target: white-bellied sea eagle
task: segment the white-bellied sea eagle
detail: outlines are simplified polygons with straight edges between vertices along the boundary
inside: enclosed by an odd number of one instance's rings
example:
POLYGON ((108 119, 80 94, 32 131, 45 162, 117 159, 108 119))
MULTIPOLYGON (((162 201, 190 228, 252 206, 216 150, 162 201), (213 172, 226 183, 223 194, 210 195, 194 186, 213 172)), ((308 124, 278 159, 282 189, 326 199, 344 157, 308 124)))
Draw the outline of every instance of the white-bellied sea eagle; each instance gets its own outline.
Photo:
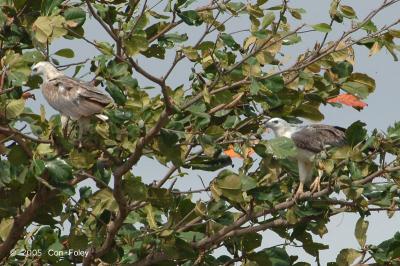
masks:
POLYGON ((77 120, 79 124, 79 139, 81 139, 84 125, 87 118, 94 115, 103 121, 108 119, 106 116, 100 114, 104 107, 111 103, 112 101, 110 97, 89 83, 66 76, 63 72, 58 71, 51 63, 43 61, 36 64, 32 67, 32 75, 41 75, 43 82, 41 87, 42 93, 49 104, 62 115, 62 119, 69 118, 73 120, 77 120))
MULTIPOLYGON (((296 157, 298 164, 299 175, 300 183, 295 195, 295 199, 299 197, 304 193, 304 184, 309 184, 312 180, 312 176, 315 157, 316 154, 330 147, 338 147, 346 144, 345 133, 342 129, 332 126, 319 124, 305 125, 306 126, 291 124, 280 118, 271 118, 266 123, 266 127, 272 129, 276 137, 286 137, 292 139, 297 148, 297 152, 296 157)), ((318 168, 318 175, 309 188, 313 192, 320 190, 320 180, 323 172, 318 168)))

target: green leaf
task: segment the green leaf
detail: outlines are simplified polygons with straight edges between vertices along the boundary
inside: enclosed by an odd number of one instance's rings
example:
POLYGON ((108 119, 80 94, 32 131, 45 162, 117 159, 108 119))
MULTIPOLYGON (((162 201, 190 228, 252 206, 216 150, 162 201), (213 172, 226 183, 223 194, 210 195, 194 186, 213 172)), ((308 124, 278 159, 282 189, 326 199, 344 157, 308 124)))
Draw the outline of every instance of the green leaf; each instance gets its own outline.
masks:
POLYGON ((237 50, 240 49, 240 45, 234 40, 232 36, 226 33, 221 33, 220 36, 221 40, 229 47, 233 50, 237 50))
POLYGON ((349 266, 353 264, 354 260, 360 256, 361 254, 360 252, 354 249, 342 249, 336 259, 336 263, 337 261, 338 265, 349 266))
POLYGON ((324 119, 324 115, 320 112, 319 108, 313 105, 309 104, 302 104, 299 108, 292 112, 292 116, 293 115, 306 118, 312 120, 316 121, 320 121, 324 119))
POLYGON ((262 82, 267 88, 268 89, 273 92, 276 93, 280 91, 284 88, 284 81, 282 77, 283 76, 276 75, 264 80, 262 80, 262 82))
POLYGON ((275 15, 272 11, 268 11, 264 16, 261 24, 261 28, 264 29, 268 27, 275 19, 275 15))
POLYGON ((96 162, 96 157, 98 156, 87 151, 83 151, 79 152, 78 150, 73 149, 69 155, 69 161, 73 167, 77 168, 78 169, 88 169, 92 167, 96 162))
POLYGON ((360 121, 355 121, 346 131, 346 140, 349 145, 353 146, 365 140, 367 136, 367 131, 365 128, 366 124, 360 121))
POLYGON ((211 158, 213 159, 206 158, 202 158, 200 157, 193 160, 188 164, 184 165, 184 167, 201 170, 208 171, 214 171, 230 165, 232 165, 232 161, 230 157, 228 156, 219 156, 216 158, 211 158))
POLYGON ((376 85, 375 80, 367 75, 368 74, 358 73, 354 73, 349 77, 348 81, 356 83, 358 83, 360 87, 363 87, 367 89, 368 93, 372 93, 375 89, 376 85))
POLYGON ((40 160, 33 160, 32 163, 33 168, 34 172, 35 177, 36 176, 41 176, 44 171, 46 166, 45 165, 44 161, 40 160))
POLYGON ((151 58, 152 57, 160 59, 165 59, 165 52, 166 52, 165 48, 160 46, 156 44, 152 44, 146 51, 143 51, 140 53, 149 58, 151 58))
POLYGON ((8 158, 11 164, 16 166, 27 163, 29 162, 28 157, 23 148, 19 145, 14 145, 8 154, 8 158))
POLYGON ((73 58, 74 56, 75 55, 73 50, 68 48, 63 48, 65 49, 58 50, 55 54, 62 57, 69 58, 73 58))
POLYGON ((332 29, 330 25, 325 23, 321 23, 317 24, 311 25, 312 28, 317 31, 326 33, 331 31, 332 29))
POLYGON ((266 143, 267 151, 275 156, 280 159, 295 156, 297 152, 296 147, 294 143, 290 138, 282 137, 278 137, 270 140, 266 143))
POLYGON ((190 11, 185 11, 178 13, 178 15, 186 24, 191 25, 198 26, 202 24, 203 22, 201 18, 197 12, 193 10, 188 10, 190 11))
POLYGON ((6 106, 5 110, 7 119, 12 119, 18 117, 24 110, 25 104, 25 100, 23 99, 19 99, 17 100, 11 100, 6 106))
POLYGON ((41 11, 42 9, 42 14, 47 16, 52 14, 52 12, 65 0, 43 0, 42 2, 41 11))
POLYGON ((200 240, 204 238, 205 235, 204 234, 200 232, 189 231, 187 232, 179 232, 176 236, 183 240, 189 243, 195 242, 200 240))
POLYGON ((83 25, 86 19, 86 13, 82 8, 76 7, 70 7, 72 8, 68 8, 64 13, 64 18, 68 21, 73 21, 76 23, 76 27, 81 26, 83 25))
POLYGON ((5 184, 7 184, 12 181, 11 180, 10 162, 8 161, 6 161, 0 160, 0 187, 4 185, 5 184))
POLYGON ((91 187, 87 186, 84 186, 79 188, 79 195, 81 199, 87 199, 93 194, 92 191, 91 187))
POLYGON ((62 159, 57 158, 57 159, 52 160, 45 163, 47 171, 48 171, 52 181, 57 184, 66 183, 67 181, 72 179, 72 169, 70 165, 69 165, 62 159))
POLYGON ((149 44, 147 39, 145 35, 139 34, 133 34, 131 38, 127 39, 124 40, 125 45, 129 56, 133 56, 139 53, 139 52, 143 52, 147 50, 149 44))
POLYGON ((148 196, 146 187, 141 181, 139 177, 133 177, 135 178, 124 179, 123 182, 123 190, 126 195, 130 198, 128 199, 141 201, 142 200, 146 200, 148 196))
POLYGON ((368 88, 362 84, 355 82, 349 81, 351 82, 346 82, 342 84, 342 89, 347 92, 356 96, 359 98, 363 99, 367 97, 369 94, 368 88))
POLYGON ((291 261, 289 256, 284 248, 273 247, 254 253, 249 253, 247 256, 249 260, 257 262, 258 265, 285 266, 289 266, 292 265, 291 261))
POLYGON ((400 233, 396 231, 395 236, 391 238, 382 242, 376 247, 371 248, 373 252, 372 255, 376 262, 380 265, 391 264, 390 262, 397 262, 397 261, 400 256, 400 252, 399 248, 400 244, 400 233))
POLYGON ((366 241, 367 236, 366 233, 368 228, 369 222, 367 221, 365 221, 363 217, 360 217, 357 222, 356 225, 354 234, 361 248, 364 248, 366 241))
POLYGON ((85 235, 73 235, 68 238, 68 243, 70 247, 74 250, 84 250, 87 248, 88 244, 88 237, 85 235))
POLYGON ((388 137, 391 138, 395 139, 400 138, 400 122, 395 122, 393 126, 389 126, 387 130, 388 137))
POLYGON ((114 52, 113 45, 112 47, 109 43, 105 42, 95 42, 97 48, 105 55, 113 55, 114 53, 114 52))
POLYGON ((118 105, 124 105, 126 101, 127 100, 125 95, 122 90, 113 83, 111 82, 107 82, 107 85, 106 90, 111 96, 118 105))
POLYGON ((332 66, 332 72, 338 75, 340 79, 341 78, 344 78, 350 76, 353 71, 353 65, 346 61, 336 64, 333 68, 332 66))
POLYGON ((241 189, 241 181, 240 177, 236 174, 228 170, 224 170, 218 175, 217 180, 216 182, 219 188, 226 189, 237 190, 241 189))
POLYGON ((373 20, 370 20, 365 23, 361 25, 363 26, 361 28, 368 32, 368 33, 375 32, 378 30, 376 25, 371 21, 373 20))
POLYGON ((250 233, 243 235, 240 239, 241 244, 244 251, 249 252, 261 246, 262 240, 262 235, 254 232, 250 232, 250 233))
POLYGON ((241 187, 242 191, 247 191, 257 187, 257 181, 253 178, 249 176, 241 176, 241 187))

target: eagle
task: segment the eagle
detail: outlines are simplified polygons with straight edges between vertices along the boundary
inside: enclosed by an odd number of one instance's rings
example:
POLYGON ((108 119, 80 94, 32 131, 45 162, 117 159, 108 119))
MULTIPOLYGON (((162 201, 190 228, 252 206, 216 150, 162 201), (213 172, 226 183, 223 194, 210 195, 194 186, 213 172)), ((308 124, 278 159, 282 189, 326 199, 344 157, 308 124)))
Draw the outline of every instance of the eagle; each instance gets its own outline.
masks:
MULTIPOLYGON (((304 185, 308 184, 312 181, 312 177, 315 155, 324 150, 330 147, 338 147, 346 145, 346 139, 345 132, 343 128, 328 125, 318 124, 305 125, 305 126, 288 123, 288 122, 280 118, 273 118, 266 121, 266 127, 272 129, 276 137, 286 137, 292 139, 297 149, 296 157, 298 165, 300 184, 295 194, 294 198, 298 198, 304 194, 304 185)), ((322 170, 318 169, 318 175, 310 186, 310 190, 313 192, 320 190, 320 182, 323 172, 322 170)))
POLYGON ((42 94, 51 107, 52 107, 60 113, 62 117, 63 127, 68 118, 78 121, 79 129, 79 139, 81 140, 84 128, 88 118, 95 116, 104 121, 108 119, 107 116, 100 114, 105 107, 112 102, 110 97, 89 83, 66 76, 63 72, 58 71, 51 63, 43 61, 32 66, 32 75, 41 75, 43 82, 41 86, 42 94))

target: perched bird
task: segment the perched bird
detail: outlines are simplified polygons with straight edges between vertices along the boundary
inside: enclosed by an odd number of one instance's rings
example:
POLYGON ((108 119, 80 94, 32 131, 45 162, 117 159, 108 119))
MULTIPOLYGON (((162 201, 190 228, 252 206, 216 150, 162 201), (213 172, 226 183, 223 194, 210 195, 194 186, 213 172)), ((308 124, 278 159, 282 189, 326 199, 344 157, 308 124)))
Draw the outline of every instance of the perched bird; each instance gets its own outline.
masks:
POLYGON ((82 81, 74 79, 57 70, 51 63, 43 61, 36 64, 32 67, 32 75, 39 75, 42 77, 43 81, 41 88, 44 96, 47 101, 55 110, 59 111, 62 116, 63 125, 65 123, 67 118, 78 121, 79 129, 79 139, 81 139, 87 119, 94 115, 104 121, 108 119, 108 117, 100 114, 104 107, 111 103, 112 101, 110 97, 95 87, 82 81))
MULTIPOLYGON (((312 180, 313 164, 314 166, 315 155, 327 148, 332 147, 339 147, 346 144, 345 133, 342 128, 327 125, 317 124, 303 126, 291 124, 280 118, 271 118, 266 123, 266 127, 272 129, 276 137, 286 137, 292 139, 297 148, 297 153, 296 158, 298 162, 298 166, 300 183, 294 198, 300 197, 304 192, 304 184, 310 183, 312 180)), ((320 190, 320 182, 323 172, 322 170, 318 169, 318 175, 309 188, 313 192, 320 190)))

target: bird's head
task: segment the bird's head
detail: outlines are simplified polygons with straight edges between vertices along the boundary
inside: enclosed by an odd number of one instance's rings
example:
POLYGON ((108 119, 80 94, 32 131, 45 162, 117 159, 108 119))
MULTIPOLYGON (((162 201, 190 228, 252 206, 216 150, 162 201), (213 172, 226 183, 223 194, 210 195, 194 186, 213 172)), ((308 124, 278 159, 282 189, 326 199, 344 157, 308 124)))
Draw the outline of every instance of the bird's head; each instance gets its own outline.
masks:
POLYGON ((40 62, 39 62, 32 66, 32 69, 31 74, 34 75, 40 75, 43 79, 45 81, 56 77, 62 75, 51 63, 44 61, 40 62))
POLYGON ((291 128, 291 125, 287 122, 284 120, 280 118, 272 118, 268 120, 267 120, 265 124, 266 127, 272 129, 277 136, 284 134, 284 132, 291 128))

